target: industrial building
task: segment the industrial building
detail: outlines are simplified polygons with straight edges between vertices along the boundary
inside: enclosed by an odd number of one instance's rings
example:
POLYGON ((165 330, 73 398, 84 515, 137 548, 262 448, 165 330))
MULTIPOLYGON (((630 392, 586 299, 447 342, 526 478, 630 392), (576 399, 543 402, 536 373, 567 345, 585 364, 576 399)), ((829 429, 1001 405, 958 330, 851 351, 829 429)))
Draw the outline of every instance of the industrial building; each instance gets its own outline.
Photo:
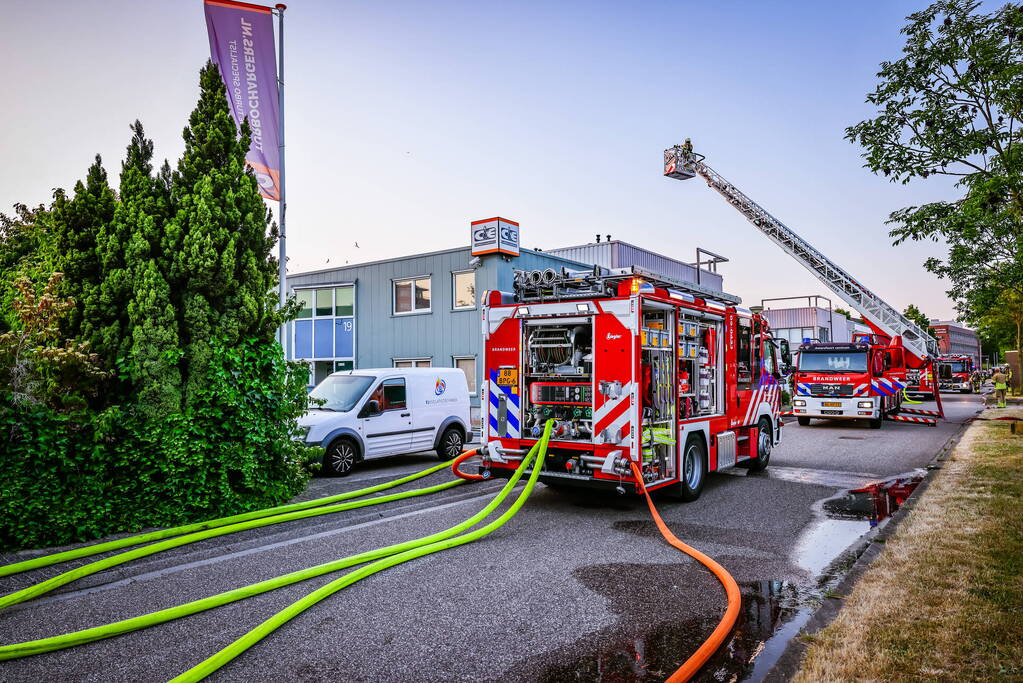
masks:
POLYGON ((944 354, 960 354, 972 356, 976 367, 981 367, 981 344, 976 332, 954 321, 944 321, 933 319, 930 322, 931 331, 938 340, 939 353, 944 354))
POLYGON ((289 275, 287 285, 303 306, 298 318, 287 326, 286 343, 288 357, 310 364, 313 385, 334 371, 354 368, 446 366, 464 370, 473 398, 473 420, 478 420, 483 341, 480 325, 480 296, 487 290, 512 291, 515 270, 583 269, 639 266, 679 281, 695 282, 720 291, 722 284, 721 275, 618 240, 545 251, 519 248, 519 224, 496 217, 471 223, 471 244, 461 247, 289 275))
POLYGON ((865 325, 860 324, 864 329, 860 330, 856 322, 844 315, 833 310, 830 299, 820 296, 802 296, 800 297, 784 297, 762 300, 763 314, 769 322, 773 335, 779 339, 787 339, 792 347, 796 348, 806 339, 815 339, 825 342, 850 342, 854 332, 868 331, 865 325), (788 306, 773 308, 770 303, 806 301, 807 305, 795 307, 788 306))

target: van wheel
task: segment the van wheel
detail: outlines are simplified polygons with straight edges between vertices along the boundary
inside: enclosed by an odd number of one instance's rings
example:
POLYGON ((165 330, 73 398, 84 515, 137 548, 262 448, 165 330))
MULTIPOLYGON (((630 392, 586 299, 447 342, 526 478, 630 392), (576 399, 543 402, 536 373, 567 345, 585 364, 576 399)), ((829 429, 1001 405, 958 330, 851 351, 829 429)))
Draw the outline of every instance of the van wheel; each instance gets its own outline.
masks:
POLYGON ((443 432, 436 451, 440 460, 444 461, 452 459, 456 457, 462 453, 464 448, 464 438, 460 430, 456 427, 450 427, 443 432))
POLYGON ((687 439, 681 460, 680 482, 668 488, 671 492, 673 497, 684 502, 692 502, 699 498, 705 483, 707 471, 707 456, 705 447, 701 438, 694 435, 687 439))
POLYGON ((757 426, 758 430, 757 458, 745 461, 740 465, 754 472, 763 471, 768 466, 773 445, 773 432, 768 417, 762 417, 759 421, 757 426))
POLYGON ((801 426, 809 426, 812 418, 801 416, 797 417, 797 418, 797 423, 801 426))
POLYGON ((335 440, 330 444, 323 457, 323 472, 329 476, 344 477, 351 473, 358 459, 358 449, 352 440, 345 438, 335 440))

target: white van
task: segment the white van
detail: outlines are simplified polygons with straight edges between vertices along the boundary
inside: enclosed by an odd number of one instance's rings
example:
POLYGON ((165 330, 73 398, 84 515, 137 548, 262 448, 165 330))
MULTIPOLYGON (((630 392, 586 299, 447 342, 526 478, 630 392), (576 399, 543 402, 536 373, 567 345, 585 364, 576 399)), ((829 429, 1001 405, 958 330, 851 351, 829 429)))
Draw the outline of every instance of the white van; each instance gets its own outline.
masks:
POLYGON ((387 368, 353 370, 333 373, 312 390, 309 397, 323 401, 322 406, 311 407, 299 421, 307 445, 324 447, 323 471, 330 476, 344 476, 350 473, 357 462, 364 459, 436 449, 439 459, 447 460, 460 454, 469 432, 470 410, 469 392, 463 371, 453 368, 387 368))

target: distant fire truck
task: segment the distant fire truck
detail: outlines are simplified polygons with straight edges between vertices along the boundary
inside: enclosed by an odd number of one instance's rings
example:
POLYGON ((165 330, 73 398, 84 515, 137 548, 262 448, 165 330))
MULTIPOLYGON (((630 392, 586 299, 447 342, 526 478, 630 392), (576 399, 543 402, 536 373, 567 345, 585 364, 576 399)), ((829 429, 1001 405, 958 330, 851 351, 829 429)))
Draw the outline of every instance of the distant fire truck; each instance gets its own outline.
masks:
POLYGON ((962 393, 971 393, 975 390, 973 376, 975 369, 973 359, 970 355, 956 354, 940 355, 935 361, 939 391, 958 391, 962 393))
POLYGON ((801 426, 809 425, 812 418, 845 419, 866 419, 874 429, 881 428, 884 417, 897 415, 900 409, 906 373, 904 350, 898 337, 893 340, 885 335, 871 334, 858 334, 848 343, 809 342, 799 346, 798 365, 793 377, 793 412, 801 426))
POLYGON ((780 437, 780 358, 789 363, 788 342, 775 342, 764 317, 737 307, 738 298, 697 285, 677 282, 635 267, 609 270, 595 267, 593 271, 519 271, 512 292, 491 291, 484 295, 485 378, 481 399, 490 412, 483 424, 483 474, 507 478, 539 436, 547 419, 556 420, 541 480, 553 486, 605 487, 623 492, 636 486, 629 463, 639 463, 647 489, 665 489, 684 501, 698 498, 707 473, 739 465, 762 470, 780 437))

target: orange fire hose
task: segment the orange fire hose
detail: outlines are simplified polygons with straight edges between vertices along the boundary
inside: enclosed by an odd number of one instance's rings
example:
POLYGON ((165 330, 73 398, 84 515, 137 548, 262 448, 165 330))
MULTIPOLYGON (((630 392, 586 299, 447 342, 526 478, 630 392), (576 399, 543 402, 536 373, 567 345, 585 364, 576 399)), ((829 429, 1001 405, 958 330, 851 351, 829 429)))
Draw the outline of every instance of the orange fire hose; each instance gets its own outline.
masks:
POLYGON ((466 460, 478 454, 480 449, 474 448, 463 451, 452 463, 451 466, 452 473, 457 477, 471 481, 479 481, 484 479, 483 475, 475 474, 471 474, 463 473, 459 468, 460 464, 466 460))
POLYGON ((631 467, 639 489, 644 495, 653 518, 662 535, 669 544, 694 558, 708 568, 721 582, 726 592, 727 606, 725 613, 712 633, 688 660, 667 679, 667 683, 682 683, 691 679, 723 643, 731 631, 738 617, 741 601, 739 588, 733 577, 716 561, 679 540, 668 528, 657 511, 645 486, 638 463, 632 462, 631 467))

